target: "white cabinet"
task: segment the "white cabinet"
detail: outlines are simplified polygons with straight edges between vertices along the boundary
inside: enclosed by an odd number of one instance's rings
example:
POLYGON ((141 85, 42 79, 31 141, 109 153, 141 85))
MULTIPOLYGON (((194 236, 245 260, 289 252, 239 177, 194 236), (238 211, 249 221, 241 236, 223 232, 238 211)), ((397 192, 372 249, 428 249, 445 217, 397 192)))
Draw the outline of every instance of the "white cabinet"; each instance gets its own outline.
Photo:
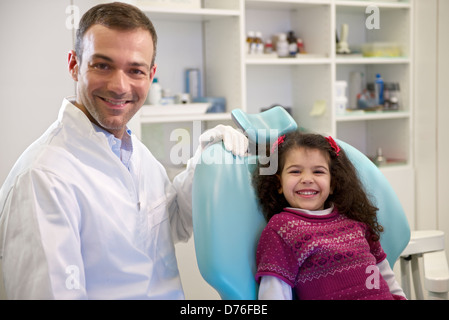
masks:
MULTIPOLYGON (((228 108, 242 107, 242 82, 241 37, 241 1, 215 0, 212 1, 204 1, 203 7, 198 9, 181 9, 152 6, 142 1, 134 1, 151 19, 158 33, 158 47, 156 61, 158 67, 156 76, 164 89, 168 89, 173 94, 185 92, 185 70, 194 68, 200 70, 201 90, 203 96, 225 98, 228 108)), ((193 115, 186 110, 186 114, 168 114, 168 116, 146 117, 142 115, 141 123, 174 122, 182 122, 195 120, 208 121, 231 119, 229 113, 193 115)))
POLYGON ((203 2, 203 7, 198 9, 161 8, 144 5, 145 1, 135 1, 153 21, 159 34, 159 43, 157 60, 159 81, 172 92, 184 92, 184 71, 189 68, 200 69, 203 96, 225 97, 228 111, 223 114, 184 115, 180 114, 163 117, 142 117, 142 122, 168 122, 230 120, 229 113, 233 108, 240 108, 252 114, 277 103, 290 108, 301 127, 324 134, 331 134, 354 145, 369 156, 374 156, 381 147, 385 156, 407 166, 411 163, 412 90, 412 16, 413 2, 381 1, 305 0, 212 0, 203 2), (335 114, 335 81, 350 81, 351 72, 363 73, 365 82, 373 82, 377 73, 381 74, 385 82, 399 83, 400 88, 400 109, 396 111, 366 112, 360 111, 335 114), (275 58, 271 55, 248 55, 246 51, 246 35, 249 30, 261 32, 264 40, 277 33, 292 30, 303 40, 307 53, 296 58, 275 58), (349 26, 348 44, 352 50, 357 50, 365 43, 398 43, 402 49, 401 57, 384 58, 363 57, 356 54, 342 55, 336 54, 336 35, 344 22, 349 26), (369 26, 375 12, 366 9, 372 7, 378 8, 378 25, 372 30, 369 26), (312 112, 313 106, 326 108, 317 115, 312 112))
POLYGON ((307 53, 295 59, 269 59, 253 55, 245 58, 247 95, 246 106, 248 112, 257 112, 263 107, 278 103, 292 108, 293 115, 300 125, 306 129, 324 134, 331 134, 352 144, 369 156, 374 156, 378 148, 382 148, 384 155, 396 162, 407 165, 411 163, 411 149, 410 138, 412 109, 411 90, 412 73, 411 68, 411 32, 412 2, 339 1, 281 1, 249 0, 245 2, 245 30, 260 30, 266 38, 278 32, 285 32, 292 30, 303 40, 307 53), (345 81, 349 84, 351 72, 362 73, 366 82, 373 82, 377 73, 381 74, 385 82, 399 83, 401 108, 396 111, 366 112, 358 110, 337 115, 335 108, 336 103, 334 81, 345 81), (349 25, 348 43, 352 50, 360 50, 363 43, 398 43, 402 49, 401 57, 364 57, 360 54, 352 54, 342 55, 336 54, 336 32, 340 33, 342 23, 349 25), (371 6, 378 8, 379 29, 368 29, 372 13, 366 9, 371 6), (312 113, 314 106, 320 109, 312 113))
POLYGON ((141 117, 142 123, 183 122, 201 121, 203 128, 211 121, 226 121, 230 119, 229 113, 232 109, 241 108, 250 113, 255 113, 274 104, 278 104, 291 108, 293 116, 302 128, 324 134, 330 134, 353 145, 370 157, 374 157, 379 147, 387 158, 391 159, 390 166, 410 169, 408 174, 413 174, 411 131, 413 112, 412 90, 413 72, 412 68, 413 54, 412 30, 414 1, 300 0, 205 0, 201 9, 189 9, 161 8, 139 5, 153 21, 159 34, 159 43, 157 60, 159 81, 173 92, 182 92, 184 88, 184 71, 188 68, 200 69, 204 96, 225 97, 227 106, 225 113, 195 115, 171 115, 167 117, 141 117), (336 114, 335 81, 349 81, 353 72, 362 73, 366 82, 373 82, 378 72, 386 82, 398 83, 400 87, 400 110, 368 112, 358 110, 336 114), (292 30, 303 40, 307 53, 293 58, 278 58, 272 55, 248 55, 246 49, 246 36, 248 31, 261 31, 264 40, 275 34, 292 30), (340 34, 342 23, 349 25, 348 44, 353 51, 359 50, 364 43, 397 43, 403 51, 399 57, 365 57, 360 54, 340 55, 336 53, 336 33, 340 34), (372 21, 378 23, 372 27, 372 21))
POLYGON ((412 224, 414 220, 414 202, 409 200, 414 198, 414 178, 412 142, 413 112, 412 88, 413 78, 413 46, 412 35, 414 1, 381 1, 305 0, 291 1, 245 0, 244 31, 260 31, 265 39, 276 33, 292 31, 303 40, 307 53, 296 58, 278 58, 270 56, 245 56, 245 88, 246 98, 244 106, 249 113, 259 112, 261 108, 277 103, 291 108, 293 116, 300 126, 310 131, 332 135, 353 145, 371 158, 375 156, 379 147, 390 162, 380 169, 390 181, 398 195, 412 224), (400 109, 393 111, 370 111, 354 110, 337 114, 335 81, 345 81, 349 84, 353 72, 363 74, 365 83, 374 82, 376 74, 380 74, 386 83, 398 83, 400 88, 400 109), (364 43, 389 44, 396 44, 402 51, 399 56, 389 57, 366 57, 360 53, 364 43), (348 42, 353 54, 337 54, 336 33, 340 34, 342 24, 348 24, 348 42), (379 23, 373 29, 371 22, 379 23))
POLYGON ((373 4, 379 8, 378 14, 380 21, 378 29, 367 29, 366 22, 370 15, 366 13, 368 2, 336 1, 336 19, 337 25, 344 22, 348 23, 350 32, 349 42, 355 45, 367 42, 387 43, 395 43, 402 49, 401 57, 381 58, 356 58, 337 56, 335 60, 336 66, 336 79, 349 81, 350 72, 357 71, 364 74, 366 82, 374 82, 377 73, 381 74, 385 82, 399 84, 400 90, 400 106, 398 111, 374 112, 367 112, 360 114, 356 112, 348 113, 336 117, 336 133, 338 137, 354 145, 368 155, 375 155, 377 148, 382 148, 383 152, 387 157, 405 164, 411 164, 411 154, 412 96, 411 91, 412 77, 411 62, 413 57, 411 32, 412 4, 400 2, 377 2, 373 4))

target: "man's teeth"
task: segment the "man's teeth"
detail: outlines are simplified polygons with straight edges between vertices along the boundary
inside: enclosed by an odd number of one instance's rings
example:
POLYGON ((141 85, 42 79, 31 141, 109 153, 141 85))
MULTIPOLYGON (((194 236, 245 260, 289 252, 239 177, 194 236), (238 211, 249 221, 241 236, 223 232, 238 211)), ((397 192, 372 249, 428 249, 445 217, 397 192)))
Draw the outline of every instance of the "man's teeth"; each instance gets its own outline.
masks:
POLYGON ((118 101, 111 100, 104 98, 105 101, 114 105, 122 105, 126 103, 127 102, 126 100, 122 100, 118 101))

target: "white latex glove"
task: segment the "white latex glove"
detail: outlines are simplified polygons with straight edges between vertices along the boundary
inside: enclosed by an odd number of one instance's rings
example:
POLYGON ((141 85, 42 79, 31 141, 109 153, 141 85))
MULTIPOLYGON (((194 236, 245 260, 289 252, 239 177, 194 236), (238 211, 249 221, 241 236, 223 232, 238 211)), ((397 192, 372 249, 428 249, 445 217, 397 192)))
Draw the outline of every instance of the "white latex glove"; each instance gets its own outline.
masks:
POLYGON ((218 142, 223 141, 225 148, 232 153, 237 156, 244 156, 247 154, 248 146, 248 139, 241 131, 237 130, 230 126, 218 125, 216 127, 206 131, 199 137, 201 147, 203 150, 210 145, 218 142))

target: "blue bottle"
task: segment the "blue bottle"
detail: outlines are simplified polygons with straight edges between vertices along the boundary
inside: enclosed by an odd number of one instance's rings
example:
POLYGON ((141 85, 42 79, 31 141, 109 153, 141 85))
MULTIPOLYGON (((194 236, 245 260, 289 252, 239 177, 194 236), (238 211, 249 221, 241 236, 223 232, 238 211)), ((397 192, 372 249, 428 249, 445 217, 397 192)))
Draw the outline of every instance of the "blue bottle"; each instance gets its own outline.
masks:
POLYGON ((375 91, 376 99, 378 103, 378 105, 384 105, 384 82, 380 74, 378 74, 376 75, 375 86, 375 91))

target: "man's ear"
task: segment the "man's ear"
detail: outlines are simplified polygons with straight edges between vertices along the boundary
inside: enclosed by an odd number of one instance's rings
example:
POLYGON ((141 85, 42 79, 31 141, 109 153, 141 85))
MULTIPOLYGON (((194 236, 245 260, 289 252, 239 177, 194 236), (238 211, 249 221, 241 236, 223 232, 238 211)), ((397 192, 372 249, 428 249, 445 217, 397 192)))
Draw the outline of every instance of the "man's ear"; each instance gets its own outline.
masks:
POLYGON ((150 72, 150 82, 151 84, 155 76, 157 68, 157 64, 155 64, 151 67, 150 72))
POLYGON ((74 50, 71 50, 68 55, 68 64, 69 72, 71 76, 74 81, 78 81, 78 77, 79 67, 78 60, 76 54, 74 50))

